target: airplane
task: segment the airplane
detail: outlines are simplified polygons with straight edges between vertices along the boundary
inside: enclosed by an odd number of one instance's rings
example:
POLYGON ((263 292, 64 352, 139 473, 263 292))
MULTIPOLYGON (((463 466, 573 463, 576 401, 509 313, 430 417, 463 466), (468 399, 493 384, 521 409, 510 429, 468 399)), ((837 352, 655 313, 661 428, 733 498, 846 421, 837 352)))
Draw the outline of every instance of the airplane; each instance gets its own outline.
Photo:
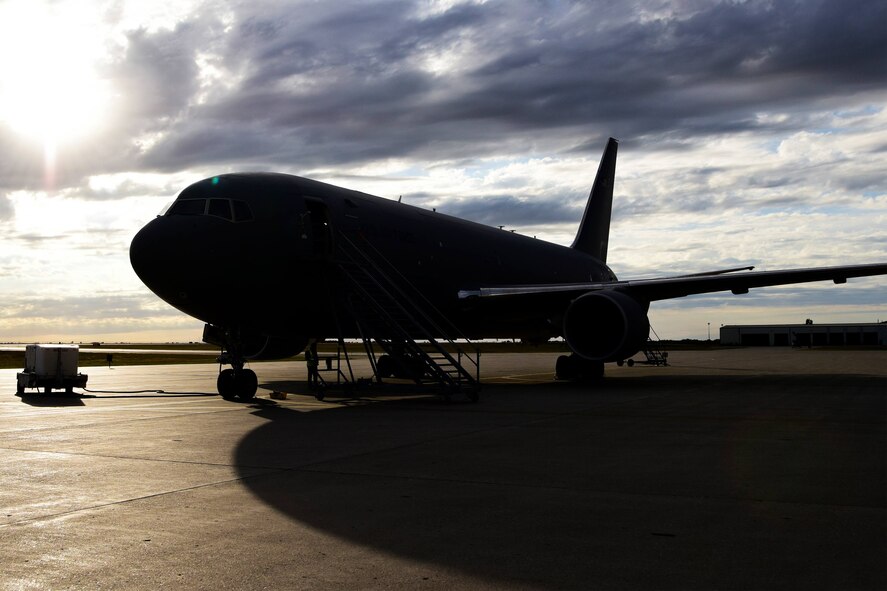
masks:
POLYGON ((394 376, 435 381, 464 392, 476 401, 479 382, 478 360, 466 353, 474 368, 453 348, 472 339, 506 338, 538 343, 561 337, 572 352, 556 359, 557 379, 592 381, 603 377, 604 363, 624 361, 645 348, 650 332, 648 313, 651 302, 697 294, 726 291, 739 295, 759 287, 830 280, 839 285, 851 278, 887 274, 887 263, 754 272, 745 267, 647 279, 620 280, 607 264, 608 245, 618 140, 608 139, 574 241, 568 247, 326 183, 283 173, 228 173, 203 179, 185 188, 166 211, 146 224, 133 238, 130 248, 131 266, 147 287, 167 303, 205 323, 203 341, 222 347, 221 364, 232 366, 219 372, 217 387, 222 397, 249 400, 257 394, 258 378, 246 365, 249 360, 287 358, 305 351, 307 356, 324 340, 362 339, 377 379, 394 376))

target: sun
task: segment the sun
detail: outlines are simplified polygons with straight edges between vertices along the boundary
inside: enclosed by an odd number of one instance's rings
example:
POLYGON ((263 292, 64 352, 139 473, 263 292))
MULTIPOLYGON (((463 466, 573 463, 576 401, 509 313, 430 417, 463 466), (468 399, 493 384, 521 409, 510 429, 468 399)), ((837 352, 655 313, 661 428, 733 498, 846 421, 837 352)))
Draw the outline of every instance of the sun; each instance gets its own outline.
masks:
POLYGON ((65 144, 73 143, 99 130, 110 94, 106 85, 97 74, 97 65, 102 55, 100 36, 96 34, 99 23, 87 21, 94 12, 86 4, 79 2, 42 3, 32 0, 21 2, 5 2, 0 5, 0 120, 21 135, 42 142, 48 153, 65 144))

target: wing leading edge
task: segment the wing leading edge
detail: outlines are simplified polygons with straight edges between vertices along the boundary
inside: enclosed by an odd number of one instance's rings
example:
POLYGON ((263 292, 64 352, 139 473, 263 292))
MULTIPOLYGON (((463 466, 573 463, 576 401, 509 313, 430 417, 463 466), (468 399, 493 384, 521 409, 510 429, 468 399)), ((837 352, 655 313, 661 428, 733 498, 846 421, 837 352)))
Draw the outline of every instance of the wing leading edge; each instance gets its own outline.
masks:
POLYGON ((593 291, 616 289, 629 292, 638 299, 649 302, 712 292, 729 291, 735 294, 746 293, 753 288, 830 280, 837 284, 844 283, 850 278, 871 276, 887 274, 887 263, 739 273, 733 273, 729 270, 711 272, 715 274, 698 274, 682 276, 607 282, 484 287, 472 290, 463 290, 458 293, 460 299, 514 297, 556 293, 576 296, 593 291))

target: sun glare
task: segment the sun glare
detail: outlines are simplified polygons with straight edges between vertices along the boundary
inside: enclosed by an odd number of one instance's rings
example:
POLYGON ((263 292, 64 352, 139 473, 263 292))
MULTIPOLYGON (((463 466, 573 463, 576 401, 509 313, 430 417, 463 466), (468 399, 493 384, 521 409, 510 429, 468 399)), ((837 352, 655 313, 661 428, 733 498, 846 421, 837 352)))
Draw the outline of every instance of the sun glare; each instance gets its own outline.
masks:
POLYGON ((96 71, 96 65, 102 54, 100 36, 96 33, 100 23, 87 20, 94 14, 84 4, 75 2, 44 3, 31 1, 0 3, 0 119, 21 135, 42 142, 49 158, 57 147, 75 142, 100 129, 102 115, 107 107, 109 93, 96 71))

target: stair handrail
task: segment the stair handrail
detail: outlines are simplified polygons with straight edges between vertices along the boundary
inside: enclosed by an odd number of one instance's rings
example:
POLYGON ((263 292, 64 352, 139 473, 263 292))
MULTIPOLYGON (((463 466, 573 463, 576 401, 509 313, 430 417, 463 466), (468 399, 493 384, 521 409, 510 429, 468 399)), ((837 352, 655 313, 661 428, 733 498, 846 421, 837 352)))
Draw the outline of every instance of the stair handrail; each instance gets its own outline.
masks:
MULTIPOLYGON (((413 297, 417 296, 441 319, 448 325, 458 338, 465 340, 475 349, 476 359, 456 343, 447 331, 440 327, 436 321, 419 306, 413 304, 412 308, 417 312, 427 324, 425 332, 428 326, 456 349, 457 356, 464 355, 475 367, 477 378, 472 378, 479 383, 479 363, 480 351, 473 342, 469 339, 448 319, 369 241, 364 238, 364 243, 374 251, 375 255, 387 265, 413 292, 413 297)), ((385 270, 381 268, 375 259, 369 256, 348 237, 343 231, 339 230, 336 234, 378 272, 380 276, 388 279, 387 283, 397 291, 407 301, 411 301, 410 295, 405 292, 398 283, 391 280, 385 270)), ((437 348, 449 357, 452 356, 442 347, 437 348)), ((457 367, 461 367, 461 363, 457 361, 457 367)), ((421 324, 412 319, 421 328, 421 324)), ((410 316, 409 310, 403 309, 410 316)))

